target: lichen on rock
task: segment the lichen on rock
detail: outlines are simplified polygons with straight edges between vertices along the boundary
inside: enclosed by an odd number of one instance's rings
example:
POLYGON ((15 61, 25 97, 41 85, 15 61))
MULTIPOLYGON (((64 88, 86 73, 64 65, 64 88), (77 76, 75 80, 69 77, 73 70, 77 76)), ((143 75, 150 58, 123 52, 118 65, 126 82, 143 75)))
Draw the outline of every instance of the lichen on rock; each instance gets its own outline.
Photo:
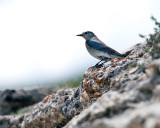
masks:
MULTIPOLYGON (((36 105, 32 112, 25 116, 23 121, 21 125, 24 128, 32 127, 39 128, 43 127, 47 128, 56 127, 64 127, 68 128, 83 127, 93 127, 95 126, 100 127, 102 120, 107 120, 108 123, 104 122, 102 124, 104 127, 109 126, 117 127, 118 126, 111 123, 115 123, 113 117, 120 118, 121 114, 123 116, 128 112, 130 112, 132 116, 132 111, 138 111, 139 106, 145 105, 152 100, 153 96, 153 89, 149 89, 150 82, 152 81, 151 77, 154 72, 150 75, 147 70, 155 70, 159 64, 158 62, 151 62, 152 58, 149 54, 145 53, 144 49, 146 48, 146 42, 144 43, 138 44, 132 47, 132 51, 129 56, 125 59, 118 62, 108 63, 101 67, 91 67, 83 74, 84 80, 80 84, 78 88, 66 89, 61 89, 55 94, 50 95, 46 97, 43 101, 36 105)), ((119 125, 123 126, 129 126, 129 120, 119 125)), ((152 88, 154 88, 158 82, 157 81, 152 88)))
MULTIPOLYGON (((32 112, 25 114, 21 119, 21 121, 13 120, 18 123, 13 124, 15 128, 58 128, 62 127, 67 128, 107 128, 105 127, 114 128, 156 128, 160 127, 160 84, 160 59, 158 58, 159 54, 159 47, 160 42, 153 45, 151 45, 151 42, 154 42, 154 39, 159 40, 160 33, 156 33, 153 38, 142 43, 137 44, 129 49, 127 51, 131 50, 130 54, 123 60, 110 63, 111 62, 107 63, 101 67, 90 67, 83 75, 84 79, 77 88, 67 88, 58 90, 57 92, 47 96, 40 102, 34 106, 32 112)), ((8 116, 7 121, 10 120, 8 116)))

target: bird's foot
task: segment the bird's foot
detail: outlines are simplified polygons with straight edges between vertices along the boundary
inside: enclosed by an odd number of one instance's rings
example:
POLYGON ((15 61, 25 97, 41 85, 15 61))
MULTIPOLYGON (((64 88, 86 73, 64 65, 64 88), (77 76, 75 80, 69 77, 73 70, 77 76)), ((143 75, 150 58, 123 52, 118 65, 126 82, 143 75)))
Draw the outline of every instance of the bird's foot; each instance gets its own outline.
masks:
POLYGON ((94 66, 92 67, 96 68, 100 68, 105 64, 103 63, 99 64, 97 64, 94 66))

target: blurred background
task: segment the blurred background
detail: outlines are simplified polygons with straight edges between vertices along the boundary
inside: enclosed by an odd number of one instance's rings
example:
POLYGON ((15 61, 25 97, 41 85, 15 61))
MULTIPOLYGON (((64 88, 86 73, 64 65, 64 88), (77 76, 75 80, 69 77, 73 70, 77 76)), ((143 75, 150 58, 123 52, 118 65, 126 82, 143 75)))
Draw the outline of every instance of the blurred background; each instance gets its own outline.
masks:
POLYGON ((99 61, 90 56, 85 47, 85 43, 84 39, 76 36, 76 35, 88 30, 93 32, 104 42, 109 46, 121 52, 135 44, 144 41, 144 40, 137 35, 140 33, 146 35, 153 31, 153 27, 154 25, 150 19, 151 15, 160 20, 160 0, 93 0, 82 0, 78 1, 74 0, 29 0, 25 1, 19 0, 0 0, 0 90, 6 89, 21 88, 25 87, 51 85, 60 82, 73 79, 82 80, 82 75, 89 67, 94 65, 99 61))

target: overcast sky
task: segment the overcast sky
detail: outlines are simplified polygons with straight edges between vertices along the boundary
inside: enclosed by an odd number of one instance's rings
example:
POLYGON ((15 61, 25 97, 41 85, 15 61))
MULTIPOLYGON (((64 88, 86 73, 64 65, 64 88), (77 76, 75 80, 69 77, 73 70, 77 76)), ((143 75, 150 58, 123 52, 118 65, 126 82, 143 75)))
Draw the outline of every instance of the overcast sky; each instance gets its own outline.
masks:
POLYGON ((83 73, 87 68, 94 65, 98 60, 89 55, 85 47, 85 40, 76 36, 76 35, 88 30, 94 32, 104 43, 120 52, 137 43, 144 41, 138 35, 139 33, 146 34, 153 32, 154 23, 150 19, 151 15, 154 15, 160 21, 160 0, 93 0, 44 0, 0 0, 0 89, 6 87, 13 87, 17 85, 37 84, 40 85, 45 81, 54 81, 58 79, 63 79, 74 75, 83 73))

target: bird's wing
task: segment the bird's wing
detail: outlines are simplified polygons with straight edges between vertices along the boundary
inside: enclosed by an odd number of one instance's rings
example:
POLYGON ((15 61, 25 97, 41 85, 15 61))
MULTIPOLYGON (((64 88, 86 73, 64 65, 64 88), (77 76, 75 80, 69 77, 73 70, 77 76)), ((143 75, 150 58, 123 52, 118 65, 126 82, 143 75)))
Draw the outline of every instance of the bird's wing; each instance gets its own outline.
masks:
POLYGON ((88 46, 95 49, 100 51, 105 52, 108 54, 122 57, 122 55, 113 49, 109 47, 103 43, 99 43, 91 40, 87 40, 86 42, 88 46))

